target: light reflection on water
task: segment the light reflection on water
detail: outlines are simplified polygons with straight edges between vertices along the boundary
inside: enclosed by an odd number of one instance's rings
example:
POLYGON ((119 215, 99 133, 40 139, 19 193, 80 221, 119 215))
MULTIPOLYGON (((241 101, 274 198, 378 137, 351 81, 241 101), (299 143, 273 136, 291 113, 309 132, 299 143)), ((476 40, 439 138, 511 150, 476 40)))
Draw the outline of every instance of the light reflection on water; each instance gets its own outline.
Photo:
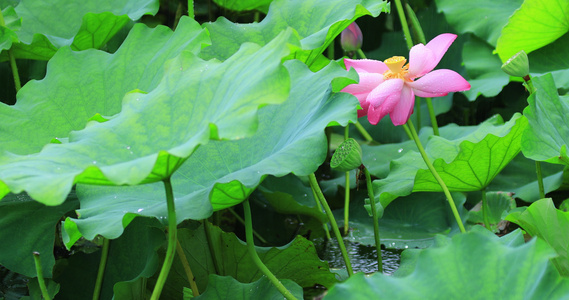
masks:
MULTIPOLYGON (((375 246, 369 246, 344 240, 347 250, 354 272, 374 273, 377 272, 377 252, 375 246)), ((328 261, 331 269, 345 269, 345 264, 340 250, 335 239, 325 242, 323 241, 320 248, 319 254, 322 259, 328 261)), ((391 274, 397 270, 400 264, 400 258, 402 250, 382 249, 383 274, 391 274)))

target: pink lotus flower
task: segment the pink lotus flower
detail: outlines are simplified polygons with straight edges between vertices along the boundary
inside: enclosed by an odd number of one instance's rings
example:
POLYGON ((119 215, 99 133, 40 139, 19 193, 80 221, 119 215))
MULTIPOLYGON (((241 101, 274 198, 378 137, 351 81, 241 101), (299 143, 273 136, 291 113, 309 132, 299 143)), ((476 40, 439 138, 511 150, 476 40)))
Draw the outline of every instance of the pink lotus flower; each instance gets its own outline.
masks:
POLYGON ((357 97, 363 110, 358 110, 358 118, 367 115, 370 123, 375 125, 384 117, 389 114, 394 125, 401 125, 406 123, 413 111, 415 96, 424 97, 437 97, 444 96, 451 92, 470 90, 470 84, 459 74, 451 70, 443 69, 432 71, 439 62, 457 36, 449 33, 439 35, 430 41, 427 45, 419 44, 411 48, 409 56, 409 63, 405 65, 406 59, 400 56, 391 57, 383 62, 366 59, 358 60, 344 59, 347 70, 352 67, 359 73, 359 83, 350 85, 341 90, 357 97))

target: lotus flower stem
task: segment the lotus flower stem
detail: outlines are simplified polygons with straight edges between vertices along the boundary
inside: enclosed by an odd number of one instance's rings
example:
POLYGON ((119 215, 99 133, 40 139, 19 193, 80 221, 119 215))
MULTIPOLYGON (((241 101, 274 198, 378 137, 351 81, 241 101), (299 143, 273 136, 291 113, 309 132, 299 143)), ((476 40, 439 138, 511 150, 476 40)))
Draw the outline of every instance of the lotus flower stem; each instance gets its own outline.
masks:
MULTIPOLYGON (((323 211, 322 205, 320 203, 319 199, 315 190, 313 189, 312 188, 313 195, 319 211, 323 211)), ((329 230, 327 223, 326 222, 323 226, 325 231, 326 237, 327 240, 331 240, 331 238, 329 230)))
POLYGON ((431 98, 425 98, 427 105, 431 122, 431 127, 432 125, 434 135, 439 136, 440 136, 438 125, 438 124, 434 110, 434 109, 431 98))
POLYGON ((43 275, 43 272, 40 259, 40 253, 34 251, 33 254, 35 264, 36 268, 37 277, 40 288, 43 298, 47 300, 51 300, 51 298, 47 290, 45 282, 43 275))
POLYGON ((460 229, 461 233, 465 233, 466 231, 455 204, 453 199, 446 185, 430 161, 422 145, 415 129, 412 122, 409 119, 406 124, 402 126, 407 127, 411 134, 424 161, 434 177, 442 188, 451 208, 453 214, 460 229))
POLYGON ((313 190, 317 194, 317 198, 325 210, 330 222, 336 238, 344 260, 347 268, 348 276, 352 276, 353 272, 350 260, 339 229, 332 212, 319 186, 316 178, 313 172, 312 174, 309 175, 309 179, 310 185, 313 190))
POLYGON ((246 240, 248 251, 252 259, 259 269, 273 284, 285 298, 290 300, 294 299, 298 299, 289 291, 286 288, 270 270, 266 266, 261 260, 258 255, 255 248, 253 234, 252 219, 250 206, 248 198, 243 203, 244 212, 245 220, 245 230, 246 240))
POLYGON ((367 59, 366 55, 364 53, 361 49, 357 49, 359 50, 356 50, 356 52, 360 57, 362 59, 367 59))
POLYGON ((199 292, 193 273, 186 257, 183 249, 178 239, 176 241, 176 252, 181 262, 189 282, 194 297, 195 297, 199 296, 199 292))
MULTIPOLYGON (((349 217, 350 195, 350 172, 348 171, 346 172, 345 173, 345 195, 344 216, 344 236, 347 236, 349 232, 349 217)), ((349 123, 345 128, 345 139, 346 141, 349 137, 349 123)))
MULTIPOLYGON (((7 50, 9 60, 13 75, 15 85, 16 93, 21 89, 21 83, 17 66, 15 58, 13 54, 12 49, 8 49, 8 52, 7 50)), ((0 27, 4 27, 6 26, 1 9, 0 12, 0 27)))
POLYGON ((103 242, 103 246, 101 252, 101 256, 95 286, 92 299, 97 300, 101 297, 100 296, 106 265, 108 258, 109 249, 110 244, 110 240, 104 237, 103 242))
POLYGON ((413 47, 413 43, 409 28, 407 21, 405 17, 405 13, 404 11, 400 0, 395 0, 395 2, 397 10, 400 20, 404 34, 406 42, 408 49, 410 49, 413 47))
POLYGON ((486 189, 485 187, 482 191, 482 209, 484 226, 489 230, 491 230, 489 218, 488 213, 489 208, 488 205, 486 194, 486 189))
POLYGON ((364 172, 365 172, 368 195, 370 199, 370 204, 372 213, 372 217, 374 225, 374 235, 376 247, 377 254, 378 268, 378 272, 383 273, 382 260, 382 256, 380 238, 379 227, 379 223, 378 225, 379 220, 376 209, 375 202, 375 198, 372 183, 371 176, 367 168, 366 169, 364 165, 364 172))
POLYGON ((171 267, 173 262, 174 257, 176 248, 177 236, 177 224, 175 206, 172 187, 171 182, 169 178, 163 180, 165 188, 167 205, 168 215, 168 243, 164 262, 159 275, 154 289, 151 296, 150 300, 158 300, 167 278, 171 267))
POLYGON ((357 121, 356 120, 355 124, 354 124, 356 128, 364 138, 365 138, 368 143, 373 142, 373 138, 371 136, 361 124, 357 121))
POLYGON ((194 1, 193 0, 189 0, 187 1, 188 9, 188 16, 191 18, 195 18, 194 3, 194 1))

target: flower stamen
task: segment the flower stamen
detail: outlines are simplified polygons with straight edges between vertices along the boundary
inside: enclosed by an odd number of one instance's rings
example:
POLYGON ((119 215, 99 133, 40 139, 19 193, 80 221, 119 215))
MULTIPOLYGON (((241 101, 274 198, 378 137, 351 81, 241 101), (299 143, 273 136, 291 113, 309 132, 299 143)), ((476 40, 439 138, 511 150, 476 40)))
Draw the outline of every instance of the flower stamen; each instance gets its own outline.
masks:
POLYGON ((406 65, 404 64, 408 61, 404 57, 400 56, 394 56, 384 61, 384 62, 390 70, 385 71, 383 74, 385 80, 389 79, 393 79, 397 78, 406 80, 405 76, 408 72, 408 64, 406 65))

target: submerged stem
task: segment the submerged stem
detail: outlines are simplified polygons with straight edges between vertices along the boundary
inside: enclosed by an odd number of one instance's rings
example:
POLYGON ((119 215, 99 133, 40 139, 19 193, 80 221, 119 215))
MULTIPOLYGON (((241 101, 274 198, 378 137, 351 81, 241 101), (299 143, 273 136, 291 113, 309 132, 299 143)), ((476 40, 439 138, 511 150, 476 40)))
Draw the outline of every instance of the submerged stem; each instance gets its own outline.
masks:
POLYGON ((51 298, 47 290, 47 289, 43 275, 43 272, 40 259, 40 253, 38 252, 33 252, 33 255, 36 268, 37 277, 40 288, 43 298, 47 300, 51 300, 51 298))
POLYGON ((286 289, 286 288, 270 270, 266 266, 261 260, 258 255, 255 248, 253 236, 253 232, 251 212, 249 201, 247 198, 243 203, 244 212, 245 218, 245 230, 246 240, 248 251, 252 259, 259 269, 272 283, 287 300, 296 299, 292 293, 286 289))
POLYGON ((539 161, 535 161, 536 171, 537 176, 538 180, 538 184, 540 199, 546 198, 545 197, 545 193, 543 179, 541 167, 541 163, 539 161))
MULTIPOLYGON (((315 190, 313 189, 311 189, 313 193, 314 198, 319 211, 323 211, 322 205, 320 203, 319 199, 315 190)), ((327 223, 324 223, 323 225, 325 232, 327 241, 328 240, 332 239, 331 238, 329 230, 327 223)))
POLYGON ((314 173, 309 175, 309 179, 310 185, 313 190, 316 194, 318 199, 325 210, 330 222, 336 238, 338 242, 338 245, 340 249, 348 272, 348 276, 352 276, 353 272, 350 260, 339 229, 332 212, 319 186, 314 173))
POLYGON ((98 300, 100 297, 100 295, 102 287, 106 265, 108 259, 108 255, 110 246, 110 240, 104 237, 103 241, 103 245, 99 267, 92 299, 94 300, 98 300))
POLYGON ((176 248, 177 236, 177 224, 175 206, 172 187, 171 182, 169 178, 163 180, 165 188, 166 197, 168 214, 168 243, 164 262, 159 275, 154 289, 151 296, 151 300, 158 300, 167 278, 171 267, 173 262, 174 257, 176 248))
MULTIPOLYGON (((347 236, 349 231, 349 217, 350 195, 350 172, 348 171, 346 172, 345 173, 345 188, 344 219, 344 235, 347 236)), ((346 141, 349 137, 349 123, 345 128, 345 132, 344 137, 346 141)))
POLYGON ((484 226, 489 230, 491 230, 491 225, 489 219, 488 213, 489 207, 487 201, 486 193, 486 189, 484 188, 482 191, 482 209, 484 226))
POLYGON ((463 224, 453 199, 446 185, 430 161, 422 145, 415 129, 412 122, 408 120, 407 124, 402 125, 409 128, 407 130, 410 132, 412 137, 415 142, 420 153, 424 161, 434 177, 442 188, 451 208, 453 214, 460 229, 461 233, 465 233, 466 231, 463 224))
MULTIPOLYGON (((241 224, 245 225, 245 221, 230 207, 228 210, 241 224)), ((266 244, 267 244, 267 241, 259 234, 253 229, 253 233, 254 235, 261 243, 266 244)))
POLYGON ((366 182, 368 191, 368 195, 370 199, 370 203, 372 214, 373 221, 374 225, 374 235, 376 247, 377 255, 378 266, 378 270, 381 274, 383 272, 382 261, 381 245, 380 240, 379 227, 378 223, 379 219, 377 213, 375 203, 375 198, 372 183, 371 176, 367 168, 364 167, 364 170, 366 178, 366 182))
POLYGON ((195 281, 195 278, 183 249, 178 239, 176 241, 176 252, 181 262, 189 282, 194 297, 200 296, 199 295, 199 291, 197 285, 195 281))

